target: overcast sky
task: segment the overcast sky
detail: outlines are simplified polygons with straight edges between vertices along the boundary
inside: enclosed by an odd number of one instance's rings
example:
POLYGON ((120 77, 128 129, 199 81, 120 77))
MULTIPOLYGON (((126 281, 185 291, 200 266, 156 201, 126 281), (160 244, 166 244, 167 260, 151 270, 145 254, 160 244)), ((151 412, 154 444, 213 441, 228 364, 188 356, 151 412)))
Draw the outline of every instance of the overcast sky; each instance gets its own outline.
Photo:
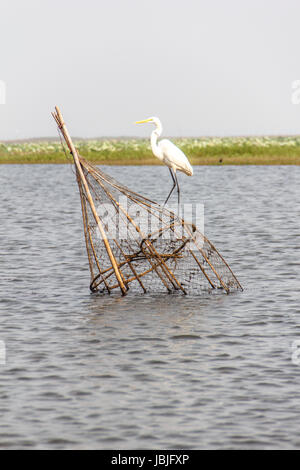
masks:
POLYGON ((50 112, 57 103, 63 112, 71 135, 80 137, 109 136, 149 136, 149 126, 134 126, 134 121, 155 115, 161 117, 165 135, 178 136, 289 134, 300 134, 300 105, 292 104, 292 83, 300 77, 300 0, 20 0, 0 0, 0 78, 6 85, 6 104, 0 104, 0 139, 16 139, 57 135, 50 112))

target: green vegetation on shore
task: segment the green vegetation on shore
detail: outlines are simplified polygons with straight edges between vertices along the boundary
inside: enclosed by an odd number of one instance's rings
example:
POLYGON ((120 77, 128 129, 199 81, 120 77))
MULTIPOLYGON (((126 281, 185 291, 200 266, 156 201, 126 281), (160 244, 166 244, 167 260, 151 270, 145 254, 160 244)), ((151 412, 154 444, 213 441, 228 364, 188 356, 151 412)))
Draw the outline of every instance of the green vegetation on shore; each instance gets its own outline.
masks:
MULTIPOLYGON (((213 138, 182 138, 172 139, 174 143, 180 147, 188 157, 192 165, 240 165, 244 164, 265 165, 284 165, 291 164, 300 165, 300 136, 291 137, 287 136, 279 137, 235 137, 213 138)), ((111 165, 151 165, 160 163, 152 154, 149 139, 100 139, 98 140, 75 140, 74 142, 79 152, 82 156, 95 163, 111 165)), ((43 141, 0 143, 0 164, 26 164, 55 163, 59 164, 72 162, 71 156, 63 151, 60 141, 50 141, 43 141)))

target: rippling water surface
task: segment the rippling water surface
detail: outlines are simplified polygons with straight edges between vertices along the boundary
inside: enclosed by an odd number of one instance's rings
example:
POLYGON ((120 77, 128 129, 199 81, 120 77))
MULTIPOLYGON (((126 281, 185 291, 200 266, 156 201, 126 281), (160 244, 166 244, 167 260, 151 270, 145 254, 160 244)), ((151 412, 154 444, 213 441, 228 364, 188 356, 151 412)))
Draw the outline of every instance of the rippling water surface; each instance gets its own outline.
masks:
MULTIPOLYGON (((194 178, 180 177, 184 201, 204 202, 205 206, 205 232, 228 262, 245 289, 243 293, 190 297, 166 295, 100 296, 90 294, 88 265, 83 236, 79 197, 74 174, 71 166, 39 165, 0 166, 0 257, 0 339, 6 348, 6 364, 0 364, 0 448, 76 448, 121 449, 298 448, 300 444, 300 367, 293 347, 300 338, 300 239, 299 235, 300 199, 300 167, 195 167, 194 178)), ((163 198, 171 185, 168 170, 162 167, 110 167, 107 171, 121 181, 155 199, 163 198)))

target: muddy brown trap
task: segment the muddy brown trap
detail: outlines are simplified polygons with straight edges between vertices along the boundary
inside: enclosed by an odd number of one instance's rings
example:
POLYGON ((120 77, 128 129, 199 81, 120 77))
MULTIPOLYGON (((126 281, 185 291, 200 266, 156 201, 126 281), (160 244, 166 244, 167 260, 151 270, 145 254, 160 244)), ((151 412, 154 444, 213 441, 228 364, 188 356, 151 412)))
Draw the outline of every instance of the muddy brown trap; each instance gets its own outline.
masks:
POLYGON ((91 276, 90 288, 92 292, 112 292, 119 289, 124 296, 128 291, 153 293, 164 292, 180 292, 184 294, 198 294, 204 290, 214 291, 221 289, 227 293, 236 290, 242 290, 241 285, 224 259, 209 240, 200 232, 194 224, 186 222, 176 214, 126 187, 81 157, 75 147, 68 132, 60 110, 56 107, 53 116, 74 160, 81 202, 85 240, 91 276))

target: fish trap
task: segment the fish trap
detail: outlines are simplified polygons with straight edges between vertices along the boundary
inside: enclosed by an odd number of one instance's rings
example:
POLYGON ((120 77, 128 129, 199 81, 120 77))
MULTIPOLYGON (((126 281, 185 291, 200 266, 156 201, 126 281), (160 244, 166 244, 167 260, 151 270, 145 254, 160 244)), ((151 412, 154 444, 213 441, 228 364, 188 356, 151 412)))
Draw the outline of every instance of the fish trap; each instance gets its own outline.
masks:
POLYGON ((162 292, 180 292, 184 294, 198 294, 203 290, 214 290, 221 289, 227 293, 242 288, 229 266, 210 241, 199 231, 195 225, 186 221, 167 209, 126 187, 79 155, 72 141, 58 106, 53 116, 74 160, 81 202, 85 240, 91 276, 90 288, 92 292, 112 292, 119 289, 124 296, 129 291, 157 293, 162 292))

